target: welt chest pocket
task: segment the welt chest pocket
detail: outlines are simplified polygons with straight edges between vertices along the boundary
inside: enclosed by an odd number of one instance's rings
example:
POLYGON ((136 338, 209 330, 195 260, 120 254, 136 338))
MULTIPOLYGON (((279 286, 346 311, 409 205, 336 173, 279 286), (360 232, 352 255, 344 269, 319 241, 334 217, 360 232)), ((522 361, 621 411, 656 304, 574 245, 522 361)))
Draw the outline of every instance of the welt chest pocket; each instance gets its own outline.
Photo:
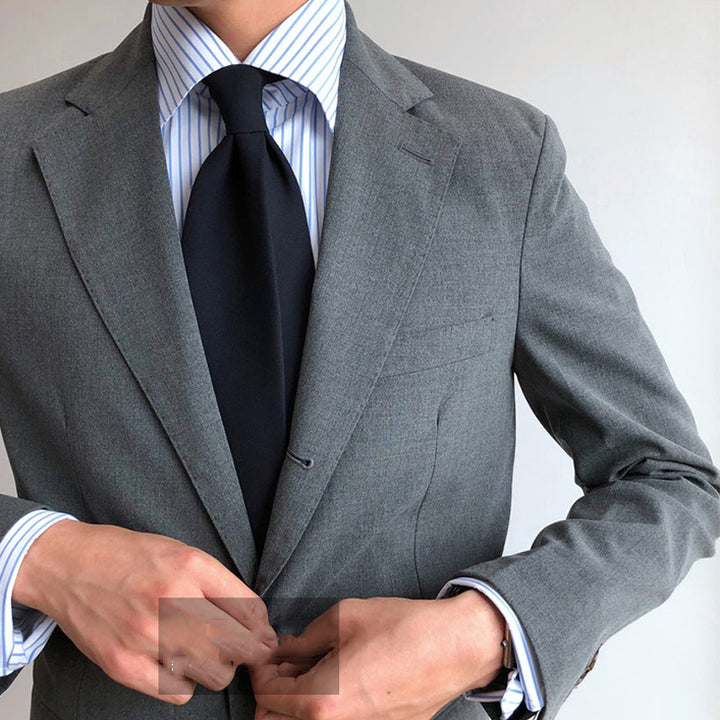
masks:
POLYGON ((439 367, 471 358, 485 353, 488 348, 493 325, 493 316, 489 314, 483 316, 452 323, 427 326, 414 325, 409 327, 400 327, 380 374, 380 378, 412 373, 439 367))

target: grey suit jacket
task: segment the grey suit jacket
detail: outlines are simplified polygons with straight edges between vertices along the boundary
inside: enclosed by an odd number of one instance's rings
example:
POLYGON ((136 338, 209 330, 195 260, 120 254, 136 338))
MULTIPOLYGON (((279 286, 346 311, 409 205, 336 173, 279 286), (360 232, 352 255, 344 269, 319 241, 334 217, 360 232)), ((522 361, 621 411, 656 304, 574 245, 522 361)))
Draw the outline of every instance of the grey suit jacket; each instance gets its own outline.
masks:
MULTIPOLYGON (((502 593, 520 617, 536 655, 546 698, 543 720, 553 718, 604 640, 666 599, 697 557, 712 555, 720 529, 719 476, 636 304, 632 291, 598 238, 583 204, 564 175, 565 153, 555 125, 544 113, 517 98, 386 52, 358 29, 349 6, 327 203, 291 434, 279 480, 265 550, 258 558, 212 387, 188 290, 158 125, 157 89, 148 8, 143 19, 115 50, 53 76, 0 95, 0 422, 20 498, 0 496, 0 534, 33 507, 70 511, 83 520, 169 535, 214 555, 263 597, 278 632, 295 631, 340 597, 397 596, 432 599, 446 580, 463 574, 483 579, 502 593), (510 506, 514 440, 514 375, 542 425, 572 457, 581 495, 565 519, 544 529, 526 552, 502 557, 510 506)), ((117 684, 84 656, 58 627, 34 665, 32 720, 252 719, 254 702, 242 673, 223 693, 198 694, 185 706, 171 706, 117 684)), ((459 696, 436 715, 446 720, 479 719, 493 711, 459 696)))

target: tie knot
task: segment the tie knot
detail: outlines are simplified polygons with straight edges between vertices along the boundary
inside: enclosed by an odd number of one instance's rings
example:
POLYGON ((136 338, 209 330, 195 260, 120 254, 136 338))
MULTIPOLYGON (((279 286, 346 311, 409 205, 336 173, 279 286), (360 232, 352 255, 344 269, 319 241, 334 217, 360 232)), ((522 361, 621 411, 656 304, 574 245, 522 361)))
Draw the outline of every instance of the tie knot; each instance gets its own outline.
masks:
POLYGON ((203 79, 219 109, 226 127, 227 135, 246 132, 266 132, 267 128, 262 107, 262 90, 265 84, 282 80, 283 76, 243 63, 223 67, 211 73, 203 79))

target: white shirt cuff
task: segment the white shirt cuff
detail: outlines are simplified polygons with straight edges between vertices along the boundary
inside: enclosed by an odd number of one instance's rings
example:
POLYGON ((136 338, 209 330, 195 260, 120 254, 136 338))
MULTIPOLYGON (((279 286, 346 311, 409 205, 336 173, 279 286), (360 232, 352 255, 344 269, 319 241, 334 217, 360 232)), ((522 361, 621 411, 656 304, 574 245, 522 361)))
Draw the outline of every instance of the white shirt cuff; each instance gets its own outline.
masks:
POLYGON ((21 562, 33 541, 49 527, 56 522, 63 519, 78 519, 69 514, 43 509, 36 509, 24 515, 12 525, 0 541, 0 676, 8 675, 33 661, 46 644, 56 624, 55 620, 40 611, 12 601, 12 592, 21 562))
POLYGON ((502 720, 507 720, 523 701, 530 712, 539 712, 544 704, 539 684, 539 675, 532 656, 528 639, 518 618, 510 606, 498 592, 482 581, 468 577, 459 577, 448 581, 441 589, 436 598, 448 596, 460 586, 473 588, 484 594, 498 609, 507 621, 510 630, 513 646, 514 668, 509 672, 506 689, 492 692, 484 692, 477 690, 467 691, 464 695, 467 700, 483 702, 500 702, 502 720))

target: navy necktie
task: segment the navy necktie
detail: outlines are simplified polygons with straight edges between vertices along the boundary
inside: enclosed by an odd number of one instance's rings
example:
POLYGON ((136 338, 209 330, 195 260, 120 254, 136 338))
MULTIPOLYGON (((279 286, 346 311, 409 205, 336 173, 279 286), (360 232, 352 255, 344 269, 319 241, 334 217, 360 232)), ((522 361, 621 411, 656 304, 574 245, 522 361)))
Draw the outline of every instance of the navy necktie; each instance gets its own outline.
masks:
POLYGON ((264 544, 276 483, 287 446, 314 274, 314 265, 303 199, 293 170, 267 128, 262 107, 262 90, 265 83, 281 81, 284 77, 243 63, 217 69, 203 80, 220 110, 227 134, 205 160, 194 181, 184 221, 182 247, 192 299, 216 397, 259 554, 264 544))

